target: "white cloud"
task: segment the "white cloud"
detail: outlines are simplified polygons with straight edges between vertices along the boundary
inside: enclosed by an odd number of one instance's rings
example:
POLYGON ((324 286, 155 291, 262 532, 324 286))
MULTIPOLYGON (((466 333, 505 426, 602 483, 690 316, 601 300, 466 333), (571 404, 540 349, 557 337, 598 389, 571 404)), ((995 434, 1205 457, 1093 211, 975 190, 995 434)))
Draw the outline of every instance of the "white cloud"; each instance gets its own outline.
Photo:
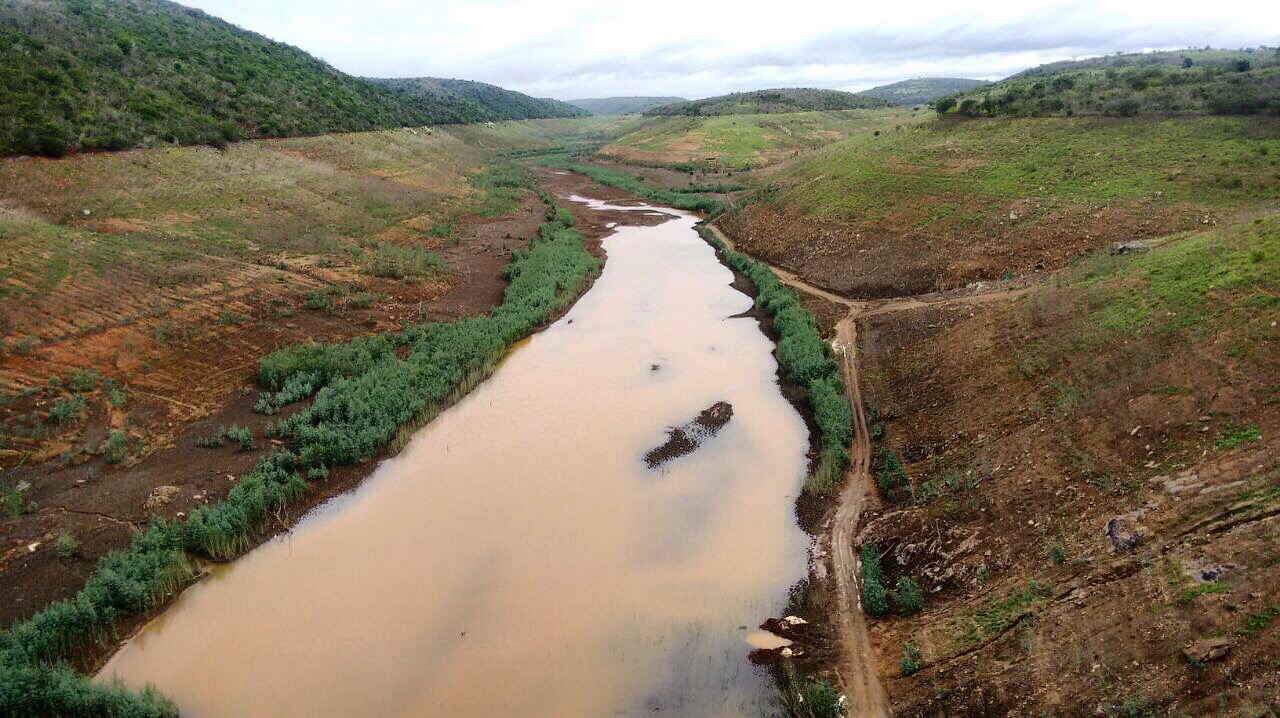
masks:
POLYGON ((651 0, 635 4, 580 0, 482 0, 475 2, 352 0, 184 0, 188 4, 265 35, 301 47, 349 73, 370 76, 442 76, 481 80, 537 95, 563 98, 628 94, 671 94, 696 97, 736 90, 798 85, 858 89, 911 77, 937 75, 994 79, 1039 63, 1116 51, 1194 46, 1237 47, 1280 42, 1280 3, 1249 0, 1233 2, 1229 12, 1207 2, 1067 0, 1037 3, 996 1, 963 3, 926 0, 864 4, 818 0, 760 3, 739 1, 651 0))

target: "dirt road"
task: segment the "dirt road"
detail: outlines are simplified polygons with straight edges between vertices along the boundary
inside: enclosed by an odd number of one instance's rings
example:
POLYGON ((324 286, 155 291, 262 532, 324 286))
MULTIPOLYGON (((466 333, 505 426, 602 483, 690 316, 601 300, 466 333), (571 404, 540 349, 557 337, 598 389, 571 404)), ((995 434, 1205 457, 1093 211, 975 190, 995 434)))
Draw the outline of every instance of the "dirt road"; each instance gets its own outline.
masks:
MULTIPOLYGON (((819 546, 830 555, 836 590, 838 628, 842 639, 842 659, 837 671, 847 697, 850 716, 889 716, 888 702, 879 678, 876 659, 861 606, 854 539, 865 500, 866 488, 870 482, 871 440, 861 395, 857 357, 857 321, 862 318, 895 312, 965 303, 969 304, 1011 299, 1031 292, 1031 286, 977 285, 955 293, 935 293, 868 302, 850 299, 811 284, 790 271, 768 264, 784 285, 844 307, 848 313, 837 322, 833 348, 839 358, 847 397, 853 412, 853 435, 849 451, 849 464, 837 510, 831 522, 828 537, 819 537, 819 546)), ((709 228, 729 249, 735 249, 734 242, 712 223, 709 228)))

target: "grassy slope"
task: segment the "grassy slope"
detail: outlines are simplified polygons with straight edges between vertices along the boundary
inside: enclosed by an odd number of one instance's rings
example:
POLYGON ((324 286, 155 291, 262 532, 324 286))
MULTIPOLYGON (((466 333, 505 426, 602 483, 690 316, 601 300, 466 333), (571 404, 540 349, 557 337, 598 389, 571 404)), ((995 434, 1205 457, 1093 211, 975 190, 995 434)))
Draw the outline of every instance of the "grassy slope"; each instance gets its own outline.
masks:
POLYGON ((806 88, 780 88, 736 93, 655 107, 645 111, 645 115, 670 115, 711 116, 741 114, 784 113, 811 111, 827 111, 884 107, 889 104, 882 100, 841 91, 806 88))
POLYGON ((343 74, 307 53, 166 0, 49 0, 45 2, 7 3, 0 7, 0 154, 60 154, 69 150, 117 149, 161 142, 224 144, 238 138, 285 136, 520 117, 573 114, 569 107, 476 83, 433 80, 434 94, 409 93, 405 99, 369 82, 343 74))
POLYGON ((995 84, 953 96, 939 105, 942 109, 965 115, 1006 116, 1080 115, 1095 114, 1130 116, 1148 112, 1175 113, 1211 112, 1219 114, 1280 113, 1280 49, 1181 51, 1111 56, 1075 62, 1056 63, 1029 70, 995 84))
POLYGON ((985 84, 986 81, 960 78, 915 78, 877 87, 857 93, 866 96, 884 100, 896 105, 905 106, 923 104, 945 96, 964 92, 985 84))
POLYGON ((1112 240, 1155 235, 1214 221, 1214 217, 1265 204, 1280 197, 1280 126, 1275 119, 1197 118, 976 120, 908 125, 878 136, 865 132, 781 170, 775 186, 761 193, 733 225, 747 249, 795 267, 833 288, 874 295, 917 292, 1063 264, 1078 251, 1112 240))
POLYGON ((882 110, 846 110, 833 112, 800 112, 780 114, 746 114, 709 117, 675 117, 653 118, 603 148, 601 153, 615 159, 666 164, 690 163, 711 164, 733 169, 742 169, 770 164, 836 141, 856 132, 870 128, 886 128, 892 126, 891 118, 902 118, 902 113, 882 110))
POLYGON ((1258 518, 1275 509, 1276 460, 1263 448, 1280 428, 1276 322, 1280 315, 1280 217, 1272 215, 1173 238, 1145 255, 1089 257, 1025 299, 1003 306, 885 316, 862 327, 873 343, 866 362, 868 396, 889 416, 880 447, 903 457, 915 496, 869 513, 866 537, 887 551, 887 577, 916 576, 928 591, 924 615, 887 620, 876 633, 885 670, 908 640, 923 651, 924 673, 890 684, 898 712, 931 714, 1084 713, 1101 704, 1108 715, 1203 714, 1224 706, 1244 716, 1268 701, 1266 657, 1278 646, 1276 632, 1246 631, 1248 616, 1264 614, 1280 588, 1273 529, 1258 518), (1201 638, 1226 635, 1235 644, 1227 660, 1206 666, 1189 665, 1179 649, 1201 638), (1103 526, 1119 515, 1121 531, 1141 534, 1133 559, 1112 551, 1103 526), (1172 495, 1157 478, 1189 469, 1211 488, 1172 495), (960 673, 927 669, 986 642, 960 673), (956 536, 973 536, 960 548, 927 541, 939 525, 956 536), (1232 565, 1219 580, 1204 579, 1195 567, 1204 562, 1232 565), (1229 530, 1205 530, 1214 520, 1239 517, 1229 530), (1044 596, 1068 593, 1083 585, 1068 601, 1048 602, 1044 596), (1003 633, 1021 619, 1025 630, 1003 633))
POLYGON ((537 98, 477 81, 425 77, 421 78, 371 79, 372 83, 388 89, 406 105, 428 115, 444 107, 455 107, 458 116, 467 122, 573 117, 585 114, 580 108, 553 99, 537 98))

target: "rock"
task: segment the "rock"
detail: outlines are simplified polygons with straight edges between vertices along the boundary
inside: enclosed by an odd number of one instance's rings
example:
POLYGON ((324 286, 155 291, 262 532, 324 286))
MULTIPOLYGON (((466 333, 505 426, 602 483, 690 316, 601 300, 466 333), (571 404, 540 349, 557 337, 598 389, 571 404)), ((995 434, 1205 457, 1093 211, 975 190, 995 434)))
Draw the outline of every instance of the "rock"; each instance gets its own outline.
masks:
POLYGON ((1146 242, 1142 241, 1130 241, 1128 242, 1113 242, 1110 248, 1110 254, 1113 256, 1148 252, 1150 248, 1146 242))
POLYGON ((143 508, 146 510, 154 510, 162 507, 170 503, 174 497, 182 491, 178 487, 170 485, 161 485, 153 489, 144 503, 143 508))
POLYGON ((1089 583, 1099 584, 1118 579, 1125 578, 1134 574, 1139 570, 1140 564, 1132 558, 1126 558, 1113 561, 1095 572, 1089 577, 1089 583))
POLYGON ((1110 543, 1111 551, 1115 553, 1132 552, 1136 549, 1144 533, 1141 526, 1137 525, 1131 511, 1130 515, 1113 517, 1106 523, 1105 532, 1110 543))
POLYGON ((1229 653, 1232 647, 1231 640, 1227 638, 1211 638, 1196 641, 1183 648, 1183 652, 1189 661, 1203 663, 1221 659, 1229 653))
POLYGON ((808 623, 805 619, 792 615, 790 615, 783 618, 785 622, 792 626, 806 625, 808 623))

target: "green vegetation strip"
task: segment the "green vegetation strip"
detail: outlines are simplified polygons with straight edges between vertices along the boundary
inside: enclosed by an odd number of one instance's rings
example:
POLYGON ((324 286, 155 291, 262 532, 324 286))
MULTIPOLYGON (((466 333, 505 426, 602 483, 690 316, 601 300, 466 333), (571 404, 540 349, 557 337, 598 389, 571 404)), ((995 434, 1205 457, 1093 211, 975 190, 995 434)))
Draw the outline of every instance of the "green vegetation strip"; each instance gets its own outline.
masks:
POLYGON ((544 165, 554 168, 586 175, 597 182, 619 188, 638 196, 644 197, 681 210, 702 212, 714 217, 724 212, 725 208, 721 201, 700 196, 696 193, 657 189, 650 187, 643 181, 623 171, 575 162, 567 156, 550 156, 541 160, 544 165))
POLYGON ((314 396, 313 404, 272 428, 275 434, 291 440, 293 450, 274 453, 237 481, 224 502, 196 509, 184 523, 154 518, 147 530, 136 533, 127 549, 106 554, 84 587, 74 598, 57 602, 0 634, 0 715, 115 716, 176 716, 174 704, 152 691, 133 693, 117 683, 92 683, 66 663, 77 650, 101 647, 116 639, 119 619, 148 611, 170 597, 197 574, 201 560, 227 560, 248 548, 267 518, 308 491, 302 472, 313 478, 326 475, 328 466, 350 464, 371 456, 395 439, 401 429, 434 414, 435 409, 475 385, 515 341, 525 336, 573 301, 600 263, 587 252, 567 213, 555 210, 526 250, 516 253, 505 274, 510 283, 501 304, 490 315, 406 327, 402 332, 336 344, 303 344, 278 351, 259 361, 259 380, 273 391, 272 407, 314 396), (401 359, 396 350, 408 348, 408 355, 401 359))
POLYGON ((833 491, 848 460, 848 447, 852 437, 852 416, 837 363, 830 346, 820 337, 813 317, 803 306, 796 292, 782 284, 769 267, 727 247, 704 226, 699 226, 702 237, 715 247, 729 265, 749 278, 757 288, 756 306, 769 311, 779 337, 777 357, 787 376, 805 389, 820 435, 820 459, 805 483, 804 490, 812 495, 825 496, 833 491))

